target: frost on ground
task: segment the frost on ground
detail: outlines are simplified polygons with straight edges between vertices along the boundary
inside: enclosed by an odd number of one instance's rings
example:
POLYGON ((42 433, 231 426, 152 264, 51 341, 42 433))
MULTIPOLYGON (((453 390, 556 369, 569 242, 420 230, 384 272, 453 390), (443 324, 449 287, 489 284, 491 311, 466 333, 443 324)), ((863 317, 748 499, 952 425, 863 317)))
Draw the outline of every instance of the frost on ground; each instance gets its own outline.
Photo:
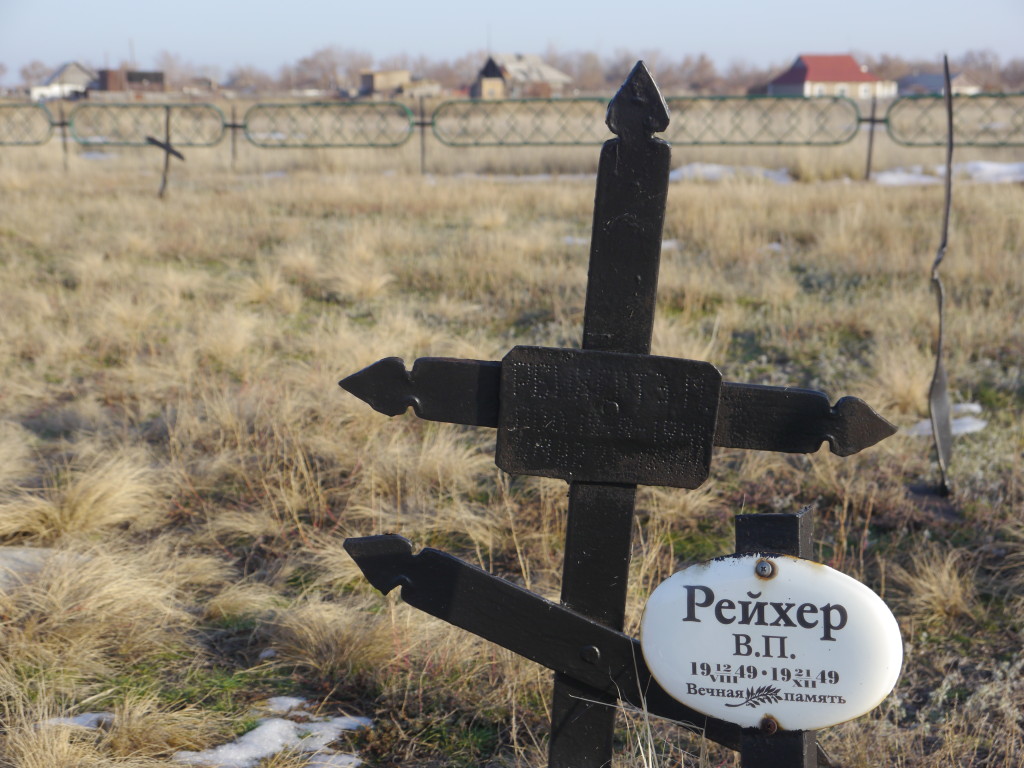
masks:
POLYGON ((362 761, 355 755, 339 753, 327 746, 339 738, 342 732, 371 727, 372 723, 368 718, 343 716, 328 719, 308 713, 306 699, 282 696, 268 699, 260 709, 261 713, 301 716, 305 722, 298 722, 282 717, 262 718, 257 727, 241 736, 233 742, 199 752, 184 751, 175 754, 172 759, 181 763, 212 768, 253 768, 260 760, 272 756, 285 749, 291 749, 303 753, 315 753, 307 764, 307 768, 336 768, 340 766, 359 766, 362 761))
POLYGON ((367 718, 355 717, 337 717, 326 720, 299 723, 283 718, 269 718, 260 720, 259 725, 233 742, 200 752, 183 751, 175 754, 172 759, 183 764, 223 768, 252 768, 261 760, 289 748, 301 752, 317 753, 309 766, 355 766, 361 763, 358 757, 339 753, 329 748, 329 744, 337 739, 343 731, 349 731, 371 726, 371 722, 367 718))
MULTIPOLYGON (((983 430, 987 425, 987 421, 976 417, 983 411, 980 404, 975 403, 953 404, 951 408, 952 415, 958 417, 951 420, 951 434, 956 435, 967 434, 983 430)), ((918 422, 904 431, 913 436, 927 437, 932 435, 932 425, 929 418, 918 422)))
POLYGON ((695 162, 683 166, 672 171, 669 177, 671 181, 695 180, 702 181, 721 181, 734 178, 760 178, 780 184, 792 183, 792 178, 786 169, 768 169, 752 166, 734 166, 695 162))
MULTIPOLYGON (((320 717, 308 712, 306 699, 282 696, 268 699, 260 709, 260 713, 300 716, 305 722, 299 722, 283 717, 261 718, 257 727, 230 743, 199 752, 185 751, 176 753, 172 759, 178 763, 209 768, 254 768, 258 762, 287 749, 302 753, 311 753, 305 768, 340 768, 360 765, 362 761, 355 755, 339 752, 327 746, 340 737, 342 732, 372 727, 372 723, 368 718, 348 716, 330 718, 320 717)), ((109 727, 114 720, 111 713, 85 713, 72 717, 53 718, 40 725, 73 726, 91 729, 109 727)))
MULTIPOLYGON (((1024 162, 1014 163, 975 161, 953 165, 953 179, 963 179, 979 183, 1024 183, 1024 162)), ((872 178, 877 184, 888 186, 925 185, 941 183, 945 174, 945 168, 941 165, 926 168, 920 165, 905 167, 875 173, 872 178)))

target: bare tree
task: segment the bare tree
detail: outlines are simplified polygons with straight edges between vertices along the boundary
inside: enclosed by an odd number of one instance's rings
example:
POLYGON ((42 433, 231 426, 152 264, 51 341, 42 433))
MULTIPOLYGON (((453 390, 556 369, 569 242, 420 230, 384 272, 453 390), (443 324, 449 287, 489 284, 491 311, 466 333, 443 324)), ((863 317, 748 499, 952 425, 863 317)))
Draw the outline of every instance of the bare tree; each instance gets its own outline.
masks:
POLYGON ((401 53, 399 54, 390 56, 383 59, 378 64, 379 68, 383 70, 405 70, 410 72, 414 70, 411 58, 408 54, 401 53))
POLYGON ((6 73, 7 69, 5 65, 2 63, 0 63, 0 79, 2 79, 6 73))
POLYGON ((277 80, 278 86, 285 90, 291 90, 298 87, 298 74, 295 66, 286 64, 280 67, 277 80))
POLYGON ((328 90, 354 87, 358 82, 360 72, 370 67, 374 59, 368 52, 351 49, 341 49, 334 45, 316 51, 309 56, 301 59, 294 65, 295 86, 328 90))
POLYGON ((970 50, 952 62, 955 68, 962 71, 984 91, 998 91, 1001 87, 1002 76, 999 57, 996 53, 990 50, 970 50))
POLYGON ((169 88, 178 88, 184 85, 191 79, 196 76, 196 67, 191 63, 186 61, 179 55, 162 49, 156 56, 154 60, 156 69, 164 73, 165 82, 169 88))
POLYGON ((338 87, 340 78, 340 63, 338 50, 332 46, 318 50, 306 57, 299 59, 294 66, 294 74, 297 86, 303 88, 310 88, 329 89, 338 87))
POLYGON ((265 72, 251 65, 239 65, 228 71, 225 85, 232 89, 249 93, 256 93, 271 89, 274 84, 273 78, 265 72))
POLYGON ((701 94, 714 92, 719 82, 719 77, 714 62, 706 54, 702 53, 693 62, 687 74, 690 88, 696 93, 701 94))
POLYGON ((763 92, 764 87, 782 67, 759 67, 743 61, 733 61, 729 65, 719 83, 718 92, 733 95, 744 95, 758 89, 763 92))
POLYGON ((1011 92, 1019 92, 1024 91, 1024 58, 1016 58, 1011 60, 1003 67, 1002 73, 1002 79, 1003 87, 1011 92))
POLYGON ((39 60, 34 60, 20 68, 20 75, 25 86, 30 87, 41 84, 51 72, 51 68, 39 60))
POLYGON ((585 93, 597 93, 607 91, 607 84, 604 74, 604 70, 599 56, 592 52, 584 52, 577 55, 572 74, 574 78, 574 87, 585 93))

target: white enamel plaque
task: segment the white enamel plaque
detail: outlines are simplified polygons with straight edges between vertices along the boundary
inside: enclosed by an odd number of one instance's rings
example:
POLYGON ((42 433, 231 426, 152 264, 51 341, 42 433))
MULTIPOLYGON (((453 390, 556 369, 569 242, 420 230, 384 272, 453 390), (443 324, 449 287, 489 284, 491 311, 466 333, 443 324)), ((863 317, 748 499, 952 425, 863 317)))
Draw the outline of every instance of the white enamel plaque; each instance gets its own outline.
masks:
POLYGON ((892 690, 901 670, 903 647, 897 622, 884 602, 865 585, 827 566, 790 556, 748 554, 725 557, 686 568, 659 585, 648 600, 641 623, 641 646, 646 663, 657 682, 674 698, 697 711, 745 727, 756 727, 769 715, 785 730, 815 730, 855 718, 875 708, 892 690))

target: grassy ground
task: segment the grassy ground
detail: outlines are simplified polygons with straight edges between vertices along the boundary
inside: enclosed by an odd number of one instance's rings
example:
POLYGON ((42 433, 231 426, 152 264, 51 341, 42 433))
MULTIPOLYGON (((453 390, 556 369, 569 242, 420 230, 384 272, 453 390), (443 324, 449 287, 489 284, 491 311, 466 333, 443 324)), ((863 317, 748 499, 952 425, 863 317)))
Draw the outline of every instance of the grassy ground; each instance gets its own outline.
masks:
MULTIPOLYGON (((340 546, 346 536, 393 531, 468 559, 549 597, 558 593, 567 493, 562 482, 503 475, 493 465, 494 431, 382 416, 336 387, 336 380, 385 355, 499 358, 514 344, 579 345, 587 258, 593 180, 568 178, 525 184, 483 177, 385 175, 387 159, 347 170, 352 155, 250 155, 230 174, 224 155, 192 153, 173 169, 169 197, 159 202, 156 151, 122 152, 102 161, 74 157, 66 176, 55 148, 0 153, 0 541, 57 550, 38 577, 0 596, 0 767, 165 766, 175 751, 216 745, 251 727, 250 703, 271 694, 309 695, 325 712, 369 715, 377 727, 352 737, 352 746, 375 766, 543 765, 550 673, 371 590, 340 546), (113 711, 113 725, 100 731, 36 726, 47 717, 113 711)), ((821 733, 822 743, 843 766, 1020 765, 1024 759, 1021 617, 1024 613, 1024 230, 1021 186, 959 186, 944 274, 949 297, 948 367, 954 400, 981 402, 989 427, 954 443, 955 497, 946 503, 910 490, 938 482, 929 441, 900 434, 850 459, 718 450, 709 481, 697 491, 640 490, 627 621, 635 632, 646 594, 680 566, 732 551, 733 514, 816 506, 818 559, 870 584, 894 609, 906 638, 907 666, 893 696, 871 715, 821 733)), ((715 361, 729 380, 807 386, 862 397, 901 427, 925 417, 936 316, 927 278, 940 231, 941 190, 820 182, 778 186, 755 182, 671 186, 653 352, 715 361)), ((619 739, 620 766, 734 765, 734 757, 674 727, 625 712, 619 739)), ((794 158, 734 156, 732 163, 807 165, 801 178, 832 178, 835 162, 825 153, 794 158)), ((287 755, 260 768, 300 765, 287 755)))

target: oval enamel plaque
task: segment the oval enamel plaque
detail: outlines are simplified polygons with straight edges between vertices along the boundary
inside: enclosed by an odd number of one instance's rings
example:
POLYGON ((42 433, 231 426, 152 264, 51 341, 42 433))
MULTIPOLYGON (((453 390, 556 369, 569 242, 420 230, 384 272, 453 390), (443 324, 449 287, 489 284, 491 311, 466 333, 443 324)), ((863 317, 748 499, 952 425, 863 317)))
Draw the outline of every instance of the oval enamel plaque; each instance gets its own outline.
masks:
POLYGON ((746 727, 757 727, 767 715, 785 730, 815 730, 860 716, 877 706, 893 689, 901 669, 903 650, 898 624, 885 603, 865 585, 827 566, 790 556, 747 554, 722 558, 683 569, 657 587, 646 604, 641 626, 641 646, 646 663, 657 682, 675 699, 702 713, 746 727))

